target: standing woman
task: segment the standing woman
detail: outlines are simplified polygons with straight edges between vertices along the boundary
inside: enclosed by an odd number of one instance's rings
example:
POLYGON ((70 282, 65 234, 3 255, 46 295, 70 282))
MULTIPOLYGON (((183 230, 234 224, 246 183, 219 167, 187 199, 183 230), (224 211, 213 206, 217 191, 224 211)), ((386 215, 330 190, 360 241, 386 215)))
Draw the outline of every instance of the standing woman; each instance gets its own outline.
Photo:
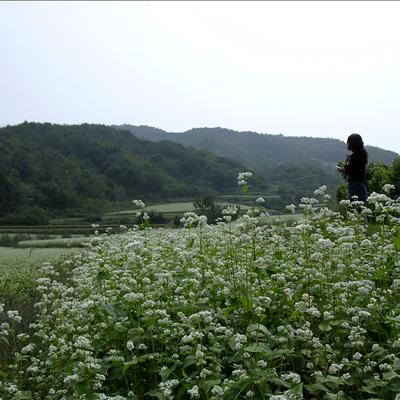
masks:
POLYGON ((354 133, 349 136, 347 140, 347 147, 352 153, 347 158, 344 167, 339 170, 348 177, 348 189, 350 201, 354 201, 353 196, 357 196, 359 201, 366 203, 367 196, 366 181, 366 166, 368 162, 368 154, 364 147, 363 141, 360 135, 354 133))

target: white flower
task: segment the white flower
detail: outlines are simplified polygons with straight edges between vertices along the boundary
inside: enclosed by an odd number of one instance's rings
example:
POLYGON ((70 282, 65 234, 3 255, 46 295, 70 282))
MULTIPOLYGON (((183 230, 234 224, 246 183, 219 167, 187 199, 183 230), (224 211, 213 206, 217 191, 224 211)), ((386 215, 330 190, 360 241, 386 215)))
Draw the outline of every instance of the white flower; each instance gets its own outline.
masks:
POLYGON ((297 375, 299 374, 292 372, 288 372, 290 373, 283 374, 281 375, 281 379, 285 381, 290 382, 296 384, 300 383, 301 381, 300 375, 297 375))
POLYGON ((257 197, 256 203, 265 203, 265 199, 261 197, 259 197, 258 199, 257 197))
POLYGON ((21 349, 21 353, 23 354, 30 353, 35 347, 36 346, 32 343, 29 344, 21 349))
POLYGON ((383 187, 384 192, 388 194, 393 190, 395 190, 395 186, 391 184, 385 184, 383 187))
POLYGON ((142 209, 145 208, 145 203, 143 201, 139 200, 133 200, 132 203, 137 207, 142 209))
POLYGON ((18 323, 22 321, 22 319, 18 312, 19 311, 13 311, 9 310, 11 311, 7 311, 7 315, 9 319, 13 321, 18 322, 18 323))
POLYGON ((329 373, 334 374, 335 374, 341 370, 343 366, 342 364, 337 364, 333 363, 329 368, 329 373))
POLYGON ((241 180, 247 180, 245 179, 250 178, 252 177, 252 173, 250 172, 242 172, 240 173, 239 174, 237 179, 238 181, 241 180))
POLYGON ((236 334, 234 337, 235 344, 234 347, 237 351, 238 350, 241 348, 242 348, 243 344, 247 342, 247 337, 244 335, 240 334, 236 334))
POLYGON ((200 387, 196 385, 194 386, 190 389, 187 390, 187 391, 189 394, 191 398, 200 398, 199 388, 200 387))
POLYGON ((326 185, 322 185, 322 186, 318 188, 318 189, 314 191, 314 195, 322 195, 320 196, 324 195, 327 188, 326 185))
POLYGON ((291 213, 294 214, 295 212, 296 206, 293 204, 289 204, 291 205, 287 205, 285 208, 286 211, 291 213))
POLYGON ((224 395, 224 391, 223 390, 220 386, 216 385, 215 384, 211 390, 211 393, 215 395, 223 396, 224 395))
POLYGON ((132 351, 134 348, 135 347, 132 341, 128 340, 126 345, 129 351, 132 351))

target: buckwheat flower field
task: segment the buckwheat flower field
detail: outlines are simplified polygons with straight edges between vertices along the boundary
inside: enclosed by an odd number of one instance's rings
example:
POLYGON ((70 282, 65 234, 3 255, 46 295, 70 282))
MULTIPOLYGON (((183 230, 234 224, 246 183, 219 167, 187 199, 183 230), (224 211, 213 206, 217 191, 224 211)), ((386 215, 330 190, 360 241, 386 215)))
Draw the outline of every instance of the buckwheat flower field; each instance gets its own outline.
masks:
POLYGON ((92 245, 87 251, 70 258, 64 268, 71 271, 68 280, 60 281, 55 268, 46 263, 38 282, 41 299, 36 305, 38 316, 28 332, 14 336, 20 318, 14 311, 1 308, 1 346, 11 346, 15 339, 17 350, 0 386, 0 397, 6 399, 236 399, 399 399, 400 387, 400 201, 383 194, 371 194, 367 207, 343 201, 339 213, 325 207, 325 187, 316 191, 315 198, 304 198, 300 206, 303 217, 292 222, 266 223, 267 216, 254 209, 237 221, 230 222, 234 207, 225 210, 225 219, 215 226, 207 225, 206 219, 189 212, 183 220, 184 228, 176 230, 131 229, 124 234, 109 237, 92 245))

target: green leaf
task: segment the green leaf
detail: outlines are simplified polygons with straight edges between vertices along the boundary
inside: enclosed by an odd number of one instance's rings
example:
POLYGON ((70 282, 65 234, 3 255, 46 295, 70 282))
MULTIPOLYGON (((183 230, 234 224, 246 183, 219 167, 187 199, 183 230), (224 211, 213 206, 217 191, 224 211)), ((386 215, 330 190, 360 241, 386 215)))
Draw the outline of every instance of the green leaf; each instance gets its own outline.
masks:
POLYGON ((8 341, 5 337, 1 336, 0 337, 0 342, 2 342, 6 344, 8 346, 9 346, 9 342, 8 341))
POLYGON ((199 383, 199 386, 207 393, 213 386, 218 385, 221 383, 221 380, 217 379, 213 379, 205 381, 199 383))
POLYGON ((196 364, 197 359, 196 358, 196 357, 192 355, 187 355, 185 359, 182 368, 186 368, 191 365, 196 364))
POLYGON ((118 316, 126 316, 126 314, 118 305, 117 303, 113 304, 106 302, 102 302, 101 304, 101 308, 114 318, 115 318, 118 316))
POLYGON ((252 324, 247 327, 247 332, 260 331, 265 335, 269 335, 268 329, 264 326, 264 325, 256 323, 258 324, 252 324))
POLYGON ((320 330, 324 332, 328 332, 328 331, 332 330, 332 327, 331 327, 329 322, 327 321, 322 321, 318 326, 320 330))
POLYGON ((197 375, 197 371, 190 373, 189 372, 189 376, 185 370, 185 369, 193 365, 196 365, 197 360, 195 356, 191 355, 188 355, 185 359, 183 364, 182 367, 182 374, 186 377, 184 378, 189 378, 197 375))
POLYGON ((139 362, 138 358, 135 355, 132 360, 128 361, 123 363, 123 371, 125 371, 130 368, 130 367, 138 364, 139 362))
POLYGON ((154 389, 149 391, 145 394, 151 397, 155 397, 159 399, 160 400, 165 400, 165 397, 161 391, 157 389, 154 389))
MULTIPOLYGON (((331 400, 351 400, 351 398, 341 391, 337 392, 339 393, 332 393, 330 392, 325 394, 324 399, 331 400)), ((371 400, 373 399, 368 399, 371 400)))
POLYGON ((309 393, 314 394, 316 394, 320 392, 325 392, 325 393, 329 392, 329 390, 326 386, 321 383, 317 383, 313 384, 307 384, 306 383, 305 388, 309 393))
POLYGON ((272 360, 280 358, 283 356, 285 356, 293 353, 293 350, 287 349, 275 349, 277 350, 273 350, 269 355, 268 353, 268 360, 272 360))
POLYGON ((385 380, 390 380, 396 378, 400 378, 400 374, 399 376, 395 371, 389 371, 382 374, 382 375, 385 380))
POLYGON ((400 251, 400 237, 398 237, 396 238, 394 244, 395 242, 395 247, 397 251, 400 251))
POLYGON ((331 375, 327 375, 326 377, 319 377, 318 380, 322 381, 320 382, 330 383, 337 384, 335 385, 342 383, 342 381, 340 377, 335 376, 331 375))
POLYGON ((275 377, 272 377, 268 380, 274 383, 279 386, 282 386, 286 388, 290 388, 292 385, 292 383, 290 383, 279 378, 275 377))
POLYGON ((245 347, 244 350, 251 353, 266 353, 271 352, 271 350, 269 346, 267 344, 258 342, 259 343, 253 343, 245 347))
POLYGON ((250 311, 252 309, 253 303, 251 299, 251 298, 243 296, 244 297, 240 297, 240 300, 242 304, 246 311, 250 311))
POLYGON ((166 370, 162 372, 160 372, 160 375, 163 381, 168 379, 168 378, 172 372, 176 369, 177 365, 173 365, 166 370))

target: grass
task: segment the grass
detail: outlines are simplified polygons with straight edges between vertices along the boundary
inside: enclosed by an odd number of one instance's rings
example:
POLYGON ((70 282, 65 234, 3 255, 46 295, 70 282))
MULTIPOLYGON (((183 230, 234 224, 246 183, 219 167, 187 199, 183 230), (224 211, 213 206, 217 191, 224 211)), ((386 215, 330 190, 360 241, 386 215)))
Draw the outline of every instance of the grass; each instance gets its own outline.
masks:
MULTIPOLYGON (((151 210, 156 212, 165 214, 170 216, 175 215, 183 214, 186 212, 195 212, 195 207, 193 206, 193 202, 178 202, 174 203, 166 203, 149 205, 145 207, 146 212, 151 210)), ((131 210, 127 210, 118 212, 114 212, 106 214, 105 216, 114 216, 119 215, 123 216, 130 215, 135 215, 137 211, 135 208, 131 210)), ((223 202, 228 206, 235 206, 240 207, 241 210, 245 210, 249 209, 249 206, 240 204, 227 203, 223 202)))
POLYGON ((58 238, 43 240, 31 240, 21 241, 17 244, 19 248, 32 248, 36 249, 41 248, 72 248, 85 247, 85 244, 90 242, 94 237, 79 236, 81 237, 65 238, 58 238))

